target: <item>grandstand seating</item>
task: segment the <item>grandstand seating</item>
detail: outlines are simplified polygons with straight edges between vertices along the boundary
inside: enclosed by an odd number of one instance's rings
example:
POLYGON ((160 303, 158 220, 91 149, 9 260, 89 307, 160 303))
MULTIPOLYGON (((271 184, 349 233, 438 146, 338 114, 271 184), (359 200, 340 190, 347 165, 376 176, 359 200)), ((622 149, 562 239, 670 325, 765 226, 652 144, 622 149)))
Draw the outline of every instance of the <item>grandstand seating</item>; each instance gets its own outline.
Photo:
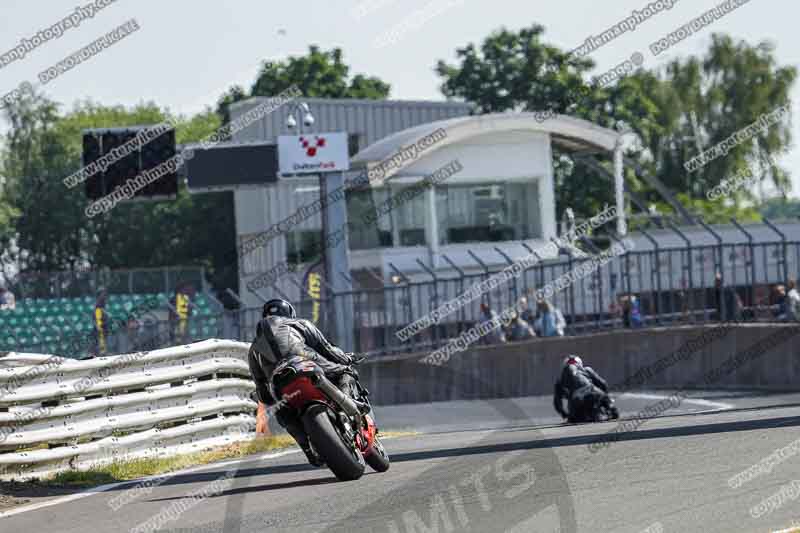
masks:
MULTIPOLYGON (((83 355, 68 353, 75 336, 82 340, 92 336, 94 328, 93 313, 95 298, 91 296, 70 298, 25 298, 18 300, 15 310, 0 311, 0 351, 35 351, 70 356, 83 355)), ((222 309, 205 294, 199 292, 194 299, 193 318, 189 324, 189 333, 194 341, 218 336, 222 323, 221 315, 222 309)), ((160 302, 169 301, 169 294, 160 293, 156 294, 110 294, 105 309, 113 319, 126 319, 133 308, 151 297, 157 297, 160 302)), ((140 317, 143 322, 163 320, 168 306, 164 305, 160 318, 157 311, 149 316, 145 315, 140 317)))

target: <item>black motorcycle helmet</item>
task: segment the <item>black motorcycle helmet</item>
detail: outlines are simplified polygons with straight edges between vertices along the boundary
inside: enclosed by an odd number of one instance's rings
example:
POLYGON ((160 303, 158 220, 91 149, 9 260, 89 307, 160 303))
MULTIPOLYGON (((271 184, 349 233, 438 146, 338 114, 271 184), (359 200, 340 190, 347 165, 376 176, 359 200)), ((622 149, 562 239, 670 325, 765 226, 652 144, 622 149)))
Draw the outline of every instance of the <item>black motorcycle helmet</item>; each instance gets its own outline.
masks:
POLYGON ((281 299, 272 299, 264 304, 262 312, 262 317, 273 316, 281 316, 291 318, 296 318, 296 313, 295 309, 288 301, 281 299))

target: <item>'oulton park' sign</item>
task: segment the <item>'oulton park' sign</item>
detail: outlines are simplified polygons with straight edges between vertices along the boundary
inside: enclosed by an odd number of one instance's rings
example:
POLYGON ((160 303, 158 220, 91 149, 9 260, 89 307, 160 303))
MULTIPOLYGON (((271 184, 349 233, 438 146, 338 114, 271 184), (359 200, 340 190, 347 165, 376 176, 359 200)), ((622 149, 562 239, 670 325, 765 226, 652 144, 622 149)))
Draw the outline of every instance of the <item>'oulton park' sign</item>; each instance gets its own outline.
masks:
POLYGON ((349 164, 347 135, 344 131, 334 133, 313 133, 278 137, 278 150, 279 170, 281 174, 311 174, 349 170, 349 164))

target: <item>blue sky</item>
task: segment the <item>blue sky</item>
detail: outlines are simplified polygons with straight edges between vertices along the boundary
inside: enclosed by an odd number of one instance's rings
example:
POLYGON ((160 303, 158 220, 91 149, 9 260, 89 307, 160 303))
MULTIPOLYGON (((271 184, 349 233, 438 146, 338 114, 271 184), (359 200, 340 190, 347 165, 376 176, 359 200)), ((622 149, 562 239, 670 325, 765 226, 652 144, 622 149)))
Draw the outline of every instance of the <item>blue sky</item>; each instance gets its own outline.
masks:
MULTIPOLYGON (((21 60, 0 68, 0 96, 26 81, 36 82, 38 73, 134 17, 141 28, 120 42, 48 83, 43 89, 50 97, 69 106, 77 100, 89 98, 101 103, 131 105, 148 99, 179 113, 192 114, 214 104, 218 96, 231 84, 251 85, 261 60, 303 54, 312 42, 324 49, 340 46, 353 73, 373 74, 392 84, 392 99, 443 99, 433 67, 438 59, 453 60, 455 49, 470 42, 479 43, 492 31, 502 26, 515 30, 535 22, 547 27, 546 40, 569 50, 580 46, 589 35, 596 35, 647 5, 650 0, 565 0, 557 2, 526 0, 309 0, 286 2, 243 0, 118 0, 60 37, 42 44, 21 60)), ((800 64, 799 3, 786 0, 753 0, 654 59, 648 51, 649 44, 718 4, 717 0, 678 0, 671 9, 663 11, 590 55, 597 63, 597 74, 606 71, 638 51, 644 53, 646 68, 658 68, 669 58, 703 52, 709 44, 712 31, 723 31, 753 43, 768 39, 775 44, 779 63, 792 66, 800 64)), ((0 7, 0 55, 28 37, 52 25, 92 0, 2 0, 0 7)), ((780 162, 793 173, 794 197, 800 197, 800 150, 795 146, 780 162)), ((791 98, 795 110, 800 99, 800 88, 796 88, 791 98)), ((798 120, 793 121, 795 139, 800 139, 798 120)))

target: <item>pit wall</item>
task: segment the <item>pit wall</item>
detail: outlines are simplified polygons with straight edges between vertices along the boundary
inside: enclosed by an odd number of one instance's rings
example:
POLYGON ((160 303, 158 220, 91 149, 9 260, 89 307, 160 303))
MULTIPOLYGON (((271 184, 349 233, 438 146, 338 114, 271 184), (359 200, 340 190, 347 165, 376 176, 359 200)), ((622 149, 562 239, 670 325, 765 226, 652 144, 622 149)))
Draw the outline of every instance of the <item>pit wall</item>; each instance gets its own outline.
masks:
POLYGON ((575 337, 546 338, 495 346, 478 346, 453 355, 439 366, 425 362, 426 353, 382 357, 359 366, 362 382, 369 388, 374 405, 382 405, 442 401, 514 397, 551 394, 565 356, 571 353, 578 354, 607 380, 615 392, 646 389, 754 389, 770 391, 800 391, 800 324, 748 324, 736 325, 709 325, 613 331, 575 337))

